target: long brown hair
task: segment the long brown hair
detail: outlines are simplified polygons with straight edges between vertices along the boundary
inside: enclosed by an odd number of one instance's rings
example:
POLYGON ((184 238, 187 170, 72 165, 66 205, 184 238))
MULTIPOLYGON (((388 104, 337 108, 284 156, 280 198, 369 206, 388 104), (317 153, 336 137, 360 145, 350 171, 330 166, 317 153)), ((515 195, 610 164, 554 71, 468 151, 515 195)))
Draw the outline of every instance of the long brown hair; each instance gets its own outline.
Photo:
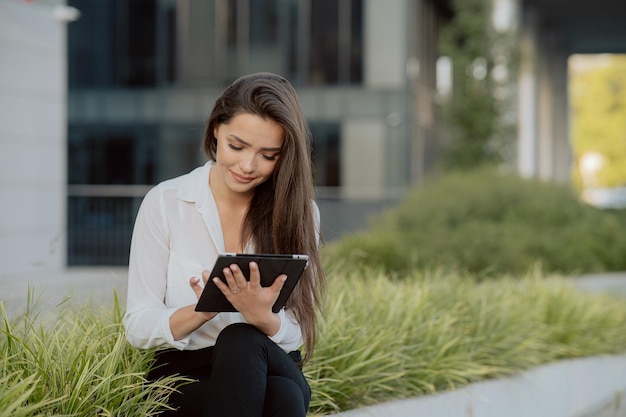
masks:
POLYGON ((268 73, 258 73, 241 77, 231 84, 217 100, 208 120, 203 143, 204 151, 211 160, 216 160, 217 140, 213 133, 218 125, 229 122, 235 115, 242 113, 254 114, 266 119, 271 119, 280 125, 284 132, 284 142, 272 177, 257 187, 244 221, 242 237, 250 236, 258 253, 299 253, 309 255, 309 265, 285 306, 292 311, 302 330, 307 358, 313 353, 316 337, 316 310, 320 309, 325 286, 325 280, 320 258, 318 240, 322 233, 317 228, 313 204, 314 192, 311 159, 311 148, 310 133, 296 93, 290 82, 279 75, 268 73))

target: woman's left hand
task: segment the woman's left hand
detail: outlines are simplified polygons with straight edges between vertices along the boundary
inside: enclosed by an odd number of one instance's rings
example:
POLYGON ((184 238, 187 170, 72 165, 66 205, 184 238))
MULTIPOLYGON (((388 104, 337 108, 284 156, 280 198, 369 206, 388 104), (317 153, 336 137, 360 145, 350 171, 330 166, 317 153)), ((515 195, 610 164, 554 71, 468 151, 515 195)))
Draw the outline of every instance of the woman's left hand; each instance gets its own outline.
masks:
POLYGON ((271 336, 279 330, 280 326, 280 319, 277 314, 273 313, 271 309, 278 297, 287 277, 284 273, 277 277, 271 286, 267 287, 261 287, 259 266, 256 262, 250 262, 250 280, 248 281, 241 270, 237 265, 233 264, 226 268, 225 267, 223 272, 227 282, 225 283, 217 277, 213 277, 213 281, 231 303, 244 317, 247 322, 257 327, 265 333, 271 336))

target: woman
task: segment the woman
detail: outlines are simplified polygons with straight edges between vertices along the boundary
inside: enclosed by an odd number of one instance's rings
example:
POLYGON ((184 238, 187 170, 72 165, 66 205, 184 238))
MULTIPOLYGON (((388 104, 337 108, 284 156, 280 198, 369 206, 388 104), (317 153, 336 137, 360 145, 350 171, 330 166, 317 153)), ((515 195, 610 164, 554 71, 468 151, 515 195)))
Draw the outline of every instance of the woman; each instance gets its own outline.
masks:
POLYGON ((170 400, 177 416, 306 416, 310 399, 310 389, 300 369, 299 349, 303 344, 308 357, 313 350, 315 341, 315 316, 324 289, 324 278, 319 255, 319 212, 314 200, 308 129, 294 89, 286 79, 275 74, 261 73, 242 77, 229 86, 217 100, 208 121, 203 144, 209 162, 187 174, 161 183, 147 193, 137 216, 131 245, 127 305, 124 323, 128 340, 136 348, 162 348, 149 375, 153 379, 172 374, 186 375, 199 381, 182 387, 170 400), (249 282, 234 264, 225 271, 227 282, 209 280, 209 272, 218 254, 223 252, 248 253, 299 253, 308 255, 310 263, 283 310, 275 314, 270 310, 283 285, 285 276, 279 276, 270 287, 260 287, 258 266, 251 262, 249 282), (194 310, 203 286, 214 282, 237 309, 236 313, 202 313, 194 310))

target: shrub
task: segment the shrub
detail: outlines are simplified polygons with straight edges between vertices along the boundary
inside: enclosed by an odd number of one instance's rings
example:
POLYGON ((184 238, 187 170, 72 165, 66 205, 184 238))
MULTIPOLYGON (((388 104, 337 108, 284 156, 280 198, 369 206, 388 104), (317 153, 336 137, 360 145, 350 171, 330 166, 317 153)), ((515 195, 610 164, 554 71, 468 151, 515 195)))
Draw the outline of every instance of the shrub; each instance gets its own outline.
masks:
POLYGON ((570 188, 562 185, 521 178, 512 174, 499 174, 491 170, 484 169, 471 172, 449 174, 412 191, 402 203, 372 221, 369 231, 349 236, 326 246, 325 253, 329 265, 342 263, 351 268, 376 264, 388 272, 406 272, 414 268, 438 268, 459 269, 483 276, 493 276, 504 273, 522 274, 539 265, 547 272, 578 273, 626 270, 626 235, 622 232, 626 222, 623 213, 603 211, 582 203, 570 188))

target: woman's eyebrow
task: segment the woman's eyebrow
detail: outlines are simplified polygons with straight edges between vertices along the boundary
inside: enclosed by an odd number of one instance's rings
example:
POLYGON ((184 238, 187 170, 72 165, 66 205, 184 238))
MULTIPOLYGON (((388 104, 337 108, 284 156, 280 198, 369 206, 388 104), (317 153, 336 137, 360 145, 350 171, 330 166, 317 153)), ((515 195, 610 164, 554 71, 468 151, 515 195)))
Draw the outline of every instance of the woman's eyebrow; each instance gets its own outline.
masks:
MULTIPOLYGON (((229 135, 229 136, 244 145, 251 147, 252 145, 241 138, 233 134, 229 135)), ((278 147, 274 147, 266 148, 268 147, 264 148, 259 148, 263 151, 272 152, 280 152, 282 148, 278 147)))

